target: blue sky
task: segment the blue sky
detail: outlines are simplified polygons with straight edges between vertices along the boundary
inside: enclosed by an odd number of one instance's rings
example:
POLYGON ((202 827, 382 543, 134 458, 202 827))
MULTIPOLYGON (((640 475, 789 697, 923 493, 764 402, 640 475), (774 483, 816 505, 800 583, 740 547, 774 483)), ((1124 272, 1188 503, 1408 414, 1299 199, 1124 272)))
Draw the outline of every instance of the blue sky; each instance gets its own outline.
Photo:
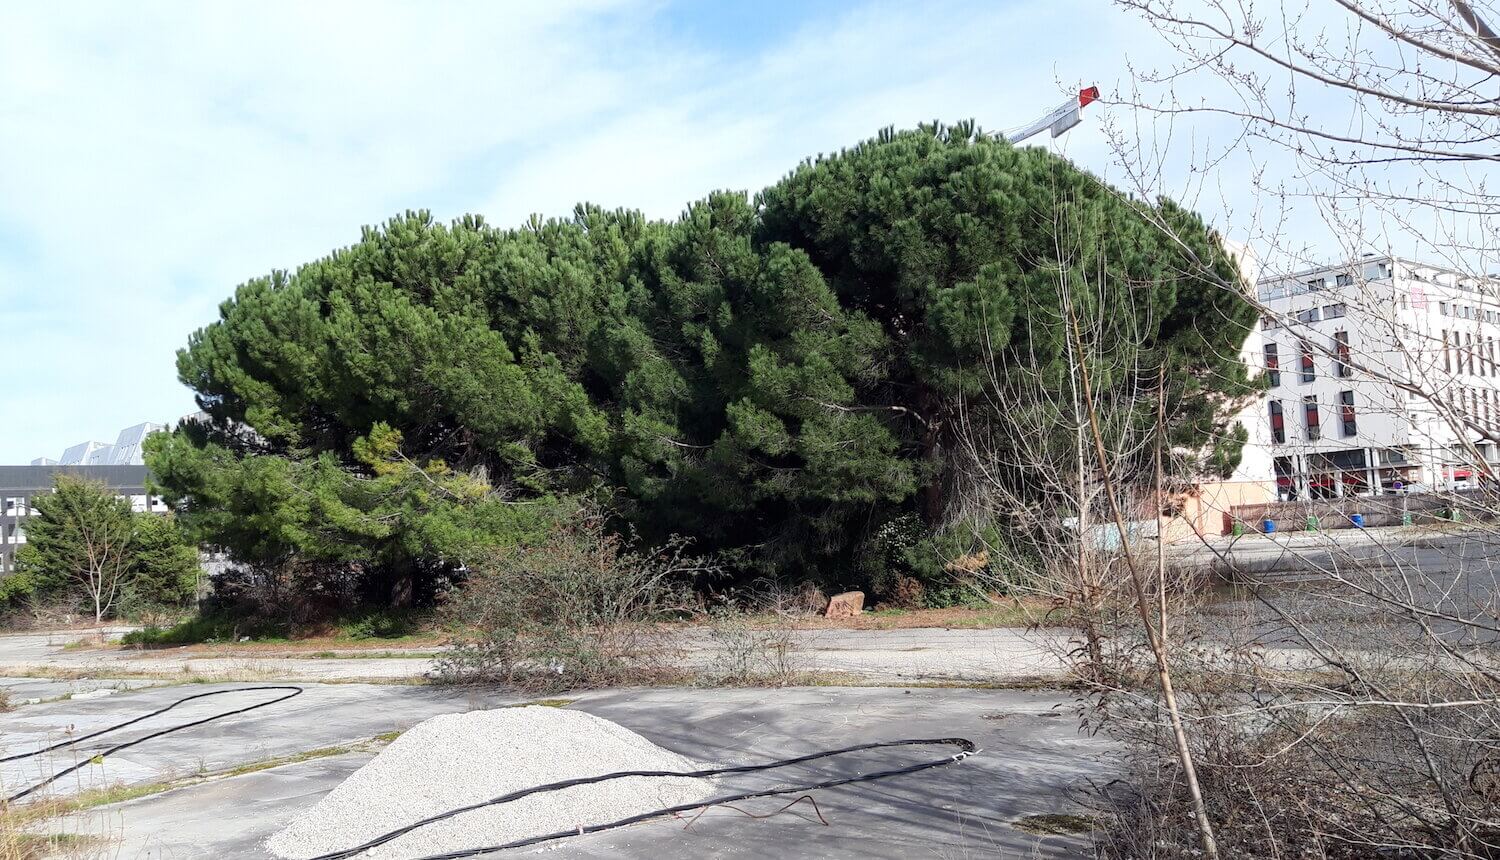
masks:
MULTIPOLYGON (((1018 0, 1014 2, 651 2, 595 0, 521 4, 493 2, 141 3, 82 6, 17 2, 0 7, 0 331, 7 358, 0 388, 0 463, 25 462, 87 439, 111 441, 118 428, 145 420, 173 421, 196 407, 175 376, 174 354, 242 281, 278 268, 291 268, 356 239, 360 228, 410 208, 427 208, 444 220, 472 211, 505 226, 534 213, 563 215, 582 199, 668 218, 714 188, 756 189, 775 180, 802 158, 856 142, 884 126, 973 117, 989 129, 1015 126, 1057 104, 1080 82, 1116 86, 1129 51, 1149 49, 1153 38, 1141 25, 1098 0, 1018 0)), ((1112 166, 1098 123, 1090 121, 1053 145, 1107 178, 1112 166)))

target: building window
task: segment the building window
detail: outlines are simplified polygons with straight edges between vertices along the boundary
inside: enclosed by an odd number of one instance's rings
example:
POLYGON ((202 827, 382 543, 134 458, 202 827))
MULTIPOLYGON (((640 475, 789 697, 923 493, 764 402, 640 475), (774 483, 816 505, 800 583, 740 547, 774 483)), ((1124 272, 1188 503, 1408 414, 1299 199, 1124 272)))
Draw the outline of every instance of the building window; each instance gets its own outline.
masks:
POLYGON ((1269 412, 1272 442, 1278 444, 1283 444, 1286 440, 1284 412, 1281 400, 1270 400, 1269 405, 1269 412))
POLYGON ((1264 348, 1264 357, 1269 387, 1276 387, 1280 385, 1278 346, 1276 343, 1265 343, 1264 348))
POLYGON ((1321 433, 1319 409, 1316 395, 1306 395, 1303 400, 1306 437, 1307 441, 1318 441, 1321 437, 1321 433))
POLYGON ((1352 275, 1347 273, 1341 273, 1336 275, 1335 280, 1336 286, 1340 286, 1340 287, 1352 285, 1353 281, 1352 275))
POLYGON ((1274 315, 1267 315, 1263 317, 1262 324, 1262 330, 1272 330, 1279 327, 1279 323, 1274 315))
POLYGON ((1465 352, 1466 364, 1467 369, 1466 372, 1469 376, 1474 374, 1474 356, 1473 335, 1468 333, 1465 337, 1467 348, 1465 352))
POLYGON ((1341 303, 1324 306, 1322 309, 1322 315, 1324 319, 1332 319, 1341 318, 1346 315, 1346 305, 1341 303))
POLYGON ((1300 379, 1302 383, 1312 383, 1315 379, 1315 366, 1312 345, 1303 339, 1300 344, 1301 348, 1300 359, 1300 379))
POLYGON ((1356 412, 1354 402, 1354 392, 1350 390, 1340 392, 1339 397, 1340 401, 1341 435, 1346 438, 1355 436, 1357 432, 1356 412))
POLYGON ((1303 323, 1317 323, 1320 319, 1319 308, 1316 307, 1297 312, 1296 317, 1297 321, 1303 323))
POLYGON ((1450 316, 1449 304, 1446 302, 1440 302, 1439 304, 1440 314, 1443 316, 1450 316))
POLYGON ((1350 345, 1348 332, 1341 330, 1334 333, 1334 344, 1336 360, 1335 365, 1336 376, 1340 378, 1348 378, 1352 376, 1350 345))
POLYGON ((1314 291, 1323 289, 1326 284, 1326 279, 1322 277, 1310 279, 1306 282, 1308 289, 1314 291))
POLYGON ((1450 334, 1448 330, 1442 330, 1443 352, 1443 362, 1444 370, 1447 374, 1452 372, 1452 367, 1450 347, 1450 334))

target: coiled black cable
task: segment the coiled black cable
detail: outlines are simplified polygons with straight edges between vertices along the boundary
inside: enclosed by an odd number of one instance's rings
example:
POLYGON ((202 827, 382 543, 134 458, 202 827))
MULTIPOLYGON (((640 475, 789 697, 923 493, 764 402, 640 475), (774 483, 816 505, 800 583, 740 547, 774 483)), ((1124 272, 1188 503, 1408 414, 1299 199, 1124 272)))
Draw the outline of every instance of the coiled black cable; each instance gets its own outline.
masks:
POLYGON ((240 688, 207 692, 185 697, 157 710, 103 729, 30 752, 0 757, 0 763, 15 761, 38 756, 94 738, 135 724, 167 712, 189 701, 226 694, 261 691, 292 691, 287 694, 268 701, 221 713, 202 719, 169 727, 131 740, 92 754, 88 758, 6 798, 5 803, 11 803, 23 798, 67 775, 85 767, 95 758, 108 756, 151 739, 282 702, 301 694, 303 687, 285 685, 240 688))
POLYGON ((662 777, 695 778, 764 771, 866 750, 903 746, 945 745, 958 747, 960 751, 951 756, 898 768, 787 787, 720 796, 702 801, 654 810, 603 824, 588 825, 500 844, 425 856, 417 860, 455 860, 486 853, 529 846, 559 839, 610 830, 677 813, 756 798, 808 792, 849 784, 889 778, 956 763, 979 751, 974 743, 966 738, 936 738, 932 739, 909 739, 868 743, 758 764, 705 769, 694 771, 625 771, 561 781, 528 788, 477 803, 446 811, 381 835, 363 844, 312 858, 316 860, 344 860, 405 835, 421 827, 481 808, 511 802, 530 795, 627 777, 662 777))

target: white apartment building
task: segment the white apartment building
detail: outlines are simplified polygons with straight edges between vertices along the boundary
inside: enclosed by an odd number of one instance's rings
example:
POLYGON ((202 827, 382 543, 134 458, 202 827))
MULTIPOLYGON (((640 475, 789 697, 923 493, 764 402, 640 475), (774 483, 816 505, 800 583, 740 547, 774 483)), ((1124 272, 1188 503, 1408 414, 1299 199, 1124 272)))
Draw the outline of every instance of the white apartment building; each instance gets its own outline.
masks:
POLYGON ((1272 312, 1261 321, 1261 364, 1270 379, 1262 411, 1278 498, 1307 499, 1431 489, 1460 489, 1476 485, 1478 460, 1496 462, 1496 446, 1486 439, 1500 421, 1500 281, 1473 278, 1445 268, 1392 256, 1367 255, 1356 261, 1258 282, 1258 298, 1272 312))

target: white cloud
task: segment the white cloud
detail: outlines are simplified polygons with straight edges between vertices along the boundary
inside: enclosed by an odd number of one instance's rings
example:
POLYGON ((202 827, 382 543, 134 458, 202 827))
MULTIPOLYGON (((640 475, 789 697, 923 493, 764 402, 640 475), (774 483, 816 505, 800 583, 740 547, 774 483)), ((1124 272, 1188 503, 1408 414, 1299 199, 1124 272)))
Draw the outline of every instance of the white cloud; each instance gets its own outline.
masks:
MULTIPOLYGON (((886 126, 910 127, 919 122, 976 118, 986 129, 999 130, 1033 119, 1061 102, 1070 88, 1120 73, 1123 55, 1121 34, 1080 14, 1084 2, 1000 4, 864 4, 835 19, 804 28, 785 44, 741 62, 684 65, 653 103, 559 143, 533 149, 504 177, 484 208, 501 224, 532 213, 563 214, 579 201, 638 207, 653 217, 674 217, 687 203, 720 188, 754 191, 776 180, 806 157, 858 143, 886 126)), ((1107 153, 1098 133, 1085 126, 1057 144, 1102 173, 1107 153)), ((1138 31, 1131 21, 1112 22, 1138 31)))
MULTIPOLYGON (((669 218, 714 188, 756 189, 778 178, 804 157, 855 143, 886 125, 975 117, 990 129, 1015 125, 1055 105, 1068 85, 1120 75, 1124 44, 1141 28, 1085 0, 938 4, 867 3, 805 22, 786 42, 759 50, 693 43, 663 20, 673 11, 645 0, 582 0, 566 3, 153 3, 67 7, 38 3, 0 6, 0 302, 9 368, 0 397, 0 462, 20 462, 143 420, 170 420, 192 409, 190 394, 175 381, 174 353, 240 281, 306 261, 357 238, 358 228, 409 208, 431 208, 443 219, 476 210, 497 224, 516 223, 532 212, 563 216, 581 199, 669 218)), ((1096 129, 1087 124, 1064 139, 1070 152, 1102 171, 1106 154, 1096 129)))

